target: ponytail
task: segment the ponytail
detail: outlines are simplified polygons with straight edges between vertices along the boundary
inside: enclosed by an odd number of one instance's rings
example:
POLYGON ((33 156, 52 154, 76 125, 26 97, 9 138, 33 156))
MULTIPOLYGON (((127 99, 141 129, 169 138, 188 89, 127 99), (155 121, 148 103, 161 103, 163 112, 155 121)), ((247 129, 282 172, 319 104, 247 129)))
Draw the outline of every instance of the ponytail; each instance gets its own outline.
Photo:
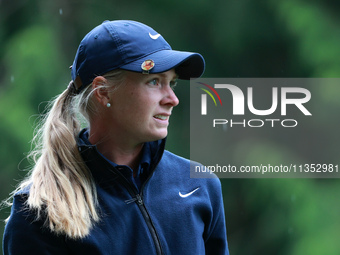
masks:
POLYGON ((83 161, 77 147, 76 138, 80 130, 80 125, 73 108, 73 103, 75 96, 74 86, 70 86, 52 102, 52 106, 43 123, 33 139, 37 147, 29 154, 34 160, 35 165, 30 174, 21 184, 19 188, 20 189, 30 186, 29 196, 27 202, 28 208, 36 210, 38 218, 42 217, 46 217, 46 224, 53 233, 60 234, 65 234, 71 238, 81 238, 88 235, 93 223, 99 220, 99 216, 97 210, 97 200, 95 187, 89 170, 83 161))
MULTIPOLYGON (((49 111, 41 121, 33 140, 34 149, 30 152, 29 157, 33 159, 34 166, 27 177, 21 183, 17 189, 11 194, 14 196, 16 192, 29 187, 29 195, 26 203, 29 209, 36 213, 37 219, 44 218, 46 226, 55 234, 63 234, 72 239, 82 238, 88 235, 94 224, 99 221, 97 193, 94 181, 90 172, 83 160, 78 150, 76 139, 81 127, 79 119, 82 115, 88 124, 91 115, 94 115, 99 113, 92 97, 94 91, 90 85, 85 88, 78 95, 72 80, 67 89, 54 100, 51 103, 49 111)), ((108 88, 113 91, 123 84, 125 79, 125 70, 117 69, 103 75, 106 79, 110 81, 107 85, 100 86, 95 89, 108 88)), ((8 204, 10 198, 4 203, 8 204)))

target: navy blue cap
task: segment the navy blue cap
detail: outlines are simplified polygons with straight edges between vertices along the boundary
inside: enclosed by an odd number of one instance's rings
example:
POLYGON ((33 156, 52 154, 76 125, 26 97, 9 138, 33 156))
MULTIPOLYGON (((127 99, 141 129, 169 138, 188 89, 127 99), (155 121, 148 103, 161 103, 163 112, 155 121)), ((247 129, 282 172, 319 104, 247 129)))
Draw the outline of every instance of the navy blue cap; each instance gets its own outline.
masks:
POLYGON ((200 77, 203 73, 205 68, 204 58, 200 54, 196 53, 172 50, 171 46, 168 44, 162 36, 150 27, 139 22, 124 20, 119 20, 115 21, 105 21, 100 25, 96 27, 85 36, 79 45, 71 70, 71 75, 78 92, 91 83, 96 76, 104 74, 115 69, 121 69, 143 73, 161 73, 174 68, 180 79, 187 79, 200 77), (145 68, 144 64, 152 64, 145 68))

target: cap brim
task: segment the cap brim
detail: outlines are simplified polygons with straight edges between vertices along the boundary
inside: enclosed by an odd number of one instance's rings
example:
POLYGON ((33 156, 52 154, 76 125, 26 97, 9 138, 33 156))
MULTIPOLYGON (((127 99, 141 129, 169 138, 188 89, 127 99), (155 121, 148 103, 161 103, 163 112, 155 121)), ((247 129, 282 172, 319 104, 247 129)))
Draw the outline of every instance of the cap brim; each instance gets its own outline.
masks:
POLYGON ((150 54, 138 60, 131 62, 120 67, 122 69, 137 72, 143 72, 142 67, 142 63, 147 60, 153 60, 155 66, 148 73, 160 73, 165 72, 172 69, 175 69, 179 79, 189 80, 191 78, 196 78, 200 77, 203 73, 205 68, 205 64, 204 59, 201 55, 197 53, 187 52, 172 50, 163 50, 150 54))

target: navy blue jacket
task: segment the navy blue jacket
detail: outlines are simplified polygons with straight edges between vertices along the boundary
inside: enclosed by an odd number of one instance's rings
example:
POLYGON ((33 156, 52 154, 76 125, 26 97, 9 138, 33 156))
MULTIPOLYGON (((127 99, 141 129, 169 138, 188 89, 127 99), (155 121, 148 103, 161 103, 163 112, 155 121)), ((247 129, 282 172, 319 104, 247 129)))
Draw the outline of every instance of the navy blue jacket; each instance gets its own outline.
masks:
POLYGON ((82 239, 74 240, 62 235, 56 235, 50 232, 44 225, 43 219, 37 221, 33 212, 25 209, 25 202, 29 193, 24 191, 17 193, 14 198, 10 219, 6 226, 3 241, 3 255, 20 255, 29 254, 40 255, 55 254, 132 255, 150 255, 154 254, 193 255, 211 254, 212 255, 229 254, 226 237, 226 231, 220 181, 216 178, 200 179, 190 178, 190 161, 164 150, 165 140, 150 143, 152 160, 148 171, 139 189, 115 167, 111 164, 97 151, 96 147, 87 144, 80 138, 78 145, 82 156, 91 171, 96 184, 101 217, 100 222, 95 225, 88 236, 82 239))

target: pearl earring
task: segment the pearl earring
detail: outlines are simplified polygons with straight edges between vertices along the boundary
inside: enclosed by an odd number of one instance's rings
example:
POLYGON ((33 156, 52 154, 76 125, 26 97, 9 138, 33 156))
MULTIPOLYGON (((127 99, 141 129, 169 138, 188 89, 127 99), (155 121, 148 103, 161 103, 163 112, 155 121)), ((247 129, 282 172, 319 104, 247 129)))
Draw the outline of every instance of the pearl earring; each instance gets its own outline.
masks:
POLYGON ((107 105, 107 108, 111 107, 111 104, 109 103, 107 103, 106 107, 107 105))

